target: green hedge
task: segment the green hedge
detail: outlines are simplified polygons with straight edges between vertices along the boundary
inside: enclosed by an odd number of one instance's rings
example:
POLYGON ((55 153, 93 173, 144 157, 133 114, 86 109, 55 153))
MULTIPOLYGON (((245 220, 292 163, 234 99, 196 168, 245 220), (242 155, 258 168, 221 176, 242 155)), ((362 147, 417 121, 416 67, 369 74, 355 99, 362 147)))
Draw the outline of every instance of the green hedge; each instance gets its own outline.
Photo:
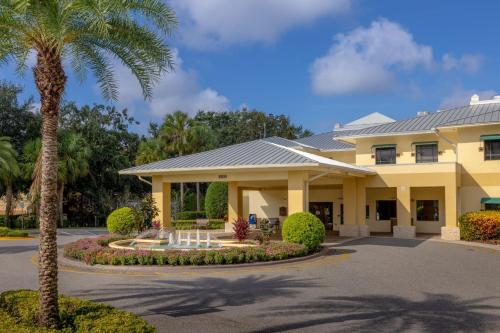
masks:
POLYGON ((284 221, 282 229, 282 237, 284 241, 301 244, 305 245, 309 250, 314 250, 318 248, 324 240, 325 236, 325 228, 323 223, 314 215, 308 212, 303 212, 299 213, 296 213, 289 216, 284 221))
POLYGON ((469 241, 478 240, 500 240, 500 211, 477 211, 475 212, 470 212, 462 215, 459 221, 460 235, 461 239, 469 241))
MULTIPOLYGON (((174 228, 178 230, 191 230, 199 228, 196 225, 196 220, 193 220, 189 219, 187 220, 176 220, 172 222, 174 228)), ((207 229, 215 230, 216 229, 224 229, 225 227, 225 221, 221 220, 210 220, 207 229)))
POLYGON ((205 210, 208 218, 213 219, 222 219, 227 214, 228 206, 227 199, 228 201, 228 188, 227 183, 219 182, 214 182, 208 186, 205 198, 205 210))
POLYGON ((0 227, 0 237, 28 237, 28 232, 19 230, 14 230, 4 227, 0 227))
POLYGON ((19 290, 17 291, 8 291, 0 294, 0 332, 23 333, 46 333, 61 332, 68 333, 73 332, 77 333, 96 332, 106 333, 117 332, 144 333, 156 332, 156 329, 150 325, 143 319, 131 313, 120 310, 104 304, 67 297, 63 296, 59 296, 59 310, 62 328, 59 330, 49 330, 41 328, 36 325, 38 313, 38 292, 27 290, 19 290))
POLYGON ((133 208, 128 207, 125 207, 114 210, 108 217, 107 220, 107 230, 111 233, 116 233, 124 235, 129 234, 137 228, 137 216, 133 208))
POLYGON ((183 211, 185 212, 180 212, 176 214, 176 220, 193 220, 201 218, 202 219, 206 218, 206 212, 204 211, 183 211))
POLYGON ((285 242, 271 242, 268 244, 237 248, 226 248, 206 250, 185 250, 144 251, 112 249, 105 245, 105 238, 101 236, 98 238, 85 238, 65 245, 64 250, 64 256, 70 258, 82 261, 90 265, 100 264, 101 265, 196 265, 227 264, 248 263, 260 261, 267 261, 280 260, 307 255, 309 250, 303 245, 285 242))

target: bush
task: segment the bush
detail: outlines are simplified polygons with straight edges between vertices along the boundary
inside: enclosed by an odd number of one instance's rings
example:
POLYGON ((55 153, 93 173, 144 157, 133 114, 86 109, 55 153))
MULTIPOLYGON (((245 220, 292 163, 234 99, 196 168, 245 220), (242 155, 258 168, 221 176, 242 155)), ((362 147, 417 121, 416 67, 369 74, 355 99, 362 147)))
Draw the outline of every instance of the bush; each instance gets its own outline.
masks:
POLYGON ((128 207, 124 207, 115 210, 108 216, 107 221, 107 230, 111 233, 116 233, 124 235, 129 234, 136 229, 137 223, 137 216, 133 208, 128 207))
POLYGON ((235 222, 233 226, 234 236, 234 238, 238 239, 240 242, 248 238, 249 232, 249 222, 241 218, 238 218, 235 222))
POLYGON ((227 213, 228 207, 227 198, 228 200, 228 188, 227 183, 219 182, 214 182, 209 185, 207 189, 205 200, 205 209, 207 217, 211 219, 220 219, 224 217, 227 213))
POLYGON ((259 261, 281 260, 305 255, 309 252, 304 245, 284 242, 271 242, 265 245, 236 248, 228 248, 214 249, 205 251, 193 250, 186 251, 173 249, 164 251, 128 250, 112 249, 106 245, 114 236, 106 236, 108 237, 90 238, 86 238, 67 244, 64 248, 64 256, 70 258, 79 260, 91 265, 99 264, 104 265, 192 265, 226 264, 247 263, 259 261))
POLYGON ((137 229, 140 231, 151 228, 153 221, 159 214, 159 210, 156 204, 154 199, 150 193, 140 200, 138 204, 134 209, 136 215, 137 229))
POLYGON ((28 232, 19 230, 14 230, 4 227, 0 227, 0 237, 28 237, 28 232))
POLYGON ((49 330, 42 328, 36 326, 38 311, 38 292, 27 290, 19 290, 17 291, 8 291, 0 294, 0 332, 11 332, 15 333, 28 332, 44 333, 55 332, 75 332, 79 333, 90 332, 120 332, 143 333, 156 332, 155 328, 150 325, 143 319, 131 313, 120 310, 104 304, 67 297, 59 295, 59 311, 61 322, 61 330, 49 330))
POLYGON ((316 250, 324 240, 325 236, 325 228, 323 223, 314 215, 308 212, 303 212, 301 213, 296 213, 289 216, 284 220, 282 231, 282 237, 284 241, 301 244, 305 245, 309 250, 316 250))
POLYGON ((206 212, 204 211, 183 211, 185 212, 180 212, 176 214, 176 220, 189 220, 202 219, 206 218, 206 212))
POLYGON ((459 221, 460 235, 461 239, 469 241, 478 240, 496 240, 500 239, 500 211, 479 211, 467 213, 461 216, 459 221))
MULTIPOLYGON (((198 228, 196 225, 196 220, 176 220, 172 222, 173 227, 178 230, 193 230, 198 228)), ((215 230, 216 229, 224 229, 225 225, 225 221, 221 220, 210 220, 207 229, 215 230)))

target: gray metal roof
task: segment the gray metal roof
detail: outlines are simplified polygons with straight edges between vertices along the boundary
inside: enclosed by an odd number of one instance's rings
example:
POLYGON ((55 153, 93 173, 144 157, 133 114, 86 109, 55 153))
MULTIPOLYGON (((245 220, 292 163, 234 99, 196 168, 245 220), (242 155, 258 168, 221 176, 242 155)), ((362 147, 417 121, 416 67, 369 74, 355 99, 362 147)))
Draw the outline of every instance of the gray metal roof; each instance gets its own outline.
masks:
POLYGON ((465 106, 431 113, 427 115, 362 129, 343 134, 342 137, 374 136, 379 135, 385 135, 407 133, 420 133, 431 132, 432 129, 442 127, 468 125, 488 123, 500 123, 500 103, 491 103, 489 104, 484 104, 465 106))
POLYGON ((351 144, 340 141, 333 139, 337 136, 341 135, 344 136, 354 131, 333 131, 302 138, 294 140, 300 143, 311 146, 322 151, 327 151, 350 150, 354 150, 355 146, 351 144))
POLYGON ((285 147, 294 148, 300 148, 305 147, 312 148, 316 148, 299 142, 297 141, 299 140, 292 140, 276 136, 272 137, 265 138, 262 140, 266 141, 280 145, 285 147))
POLYGON ((216 169, 239 168, 266 167, 311 166, 323 166, 343 169, 354 172, 367 173, 373 173, 369 169, 352 165, 305 152, 264 140, 256 140, 199 153, 178 157, 121 170, 119 174, 141 174, 146 175, 160 172, 183 171, 191 169, 216 169))

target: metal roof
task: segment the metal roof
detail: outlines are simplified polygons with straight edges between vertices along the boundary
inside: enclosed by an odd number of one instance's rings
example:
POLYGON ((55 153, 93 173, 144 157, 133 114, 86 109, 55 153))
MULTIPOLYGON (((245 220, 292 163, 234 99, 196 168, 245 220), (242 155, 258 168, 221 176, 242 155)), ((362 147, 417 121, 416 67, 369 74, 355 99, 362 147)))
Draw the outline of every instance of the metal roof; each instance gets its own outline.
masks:
POLYGON ((370 169, 356 166, 284 146, 264 140, 256 140, 199 153, 174 158, 134 167, 120 171, 120 174, 145 175, 164 172, 169 172, 195 170, 207 170, 267 167, 297 167, 310 166, 315 167, 320 166, 339 169, 351 172, 355 172, 365 174, 370 174, 374 172, 370 169))
POLYGON ((299 149, 304 147, 313 149, 317 149, 316 147, 310 146, 300 142, 297 140, 292 140, 276 136, 265 138, 263 140, 280 145, 285 147, 294 148, 299 148, 299 149))
POLYGON ((353 132, 345 130, 343 131, 333 131, 302 138, 295 140, 296 142, 311 146, 322 151, 333 151, 352 150, 356 149, 354 145, 344 142, 335 140, 335 137, 341 135, 343 136, 353 132))
POLYGON ((353 137, 359 137, 396 134, 409 133, 424 133, 431 132, 433 129, 451 126, 459 126, 492 123, 500 123, 500 103, 491 103, 487 104, 472 105, 445 110, 432 113, 422 116, 367 128, 349 132, 350 133, 343 133, 342 137, 346 138, 353 137))

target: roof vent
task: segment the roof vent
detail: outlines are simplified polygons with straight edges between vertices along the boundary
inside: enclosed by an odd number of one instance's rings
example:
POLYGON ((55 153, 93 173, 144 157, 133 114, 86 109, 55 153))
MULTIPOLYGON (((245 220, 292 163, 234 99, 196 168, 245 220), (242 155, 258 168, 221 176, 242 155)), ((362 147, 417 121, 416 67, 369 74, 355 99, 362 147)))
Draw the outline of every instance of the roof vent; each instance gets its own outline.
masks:
POLYGON ((470 105, 473 105, 479 103, 480 99, 479 100, 479 95, 475 94, 473 96, 472 94, 470 101, 470 105))
POLYGON ((417 113, 417 117, 421 117, 426 116, 430 113, 427 111, 420 111, 418 112, 417 113))

